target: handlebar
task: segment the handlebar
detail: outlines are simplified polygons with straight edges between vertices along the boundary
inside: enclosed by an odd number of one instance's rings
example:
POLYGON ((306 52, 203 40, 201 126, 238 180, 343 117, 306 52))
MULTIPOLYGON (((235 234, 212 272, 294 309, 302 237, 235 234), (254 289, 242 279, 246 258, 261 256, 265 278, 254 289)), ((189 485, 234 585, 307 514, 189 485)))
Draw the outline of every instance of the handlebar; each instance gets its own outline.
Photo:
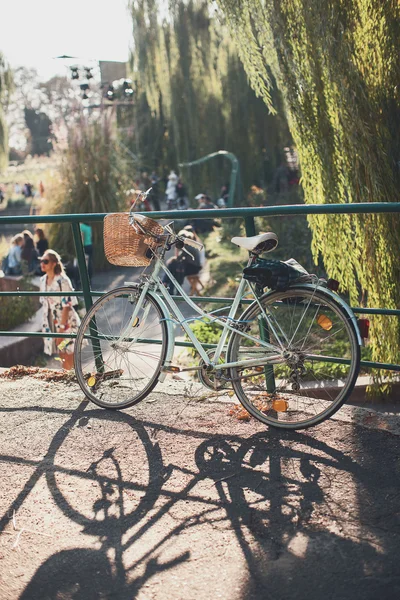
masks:
POLYGON ((196 241, 186 237, 181 237, 178 239, 181 239, 184 243, 184 245, 192 246, 192 247, 196 248, 200 251, 203 250, 204 246, 202 243, 196 241))
POLYGON ((139 200, 145 200, 153 188, 149 188, 148 190, 140 192, 130 209, 129 216, 129 222, 132 227, 144 234, 152 237, 159 241, 163 237, 169 238, 169 243, 178 245, 182 244, 182 248, 187 245, 197 249, 200 251, 204 249, 204 245, 201 243, 185 236, 180 236, 176 234, 171 227, 172 223, 165 226, 164 227, 150 217, 146 217, 143 215, 134 213, 134 208, 139 200), (151 231, 145 226, 152 222, 153 227, 156 231, 151 231))

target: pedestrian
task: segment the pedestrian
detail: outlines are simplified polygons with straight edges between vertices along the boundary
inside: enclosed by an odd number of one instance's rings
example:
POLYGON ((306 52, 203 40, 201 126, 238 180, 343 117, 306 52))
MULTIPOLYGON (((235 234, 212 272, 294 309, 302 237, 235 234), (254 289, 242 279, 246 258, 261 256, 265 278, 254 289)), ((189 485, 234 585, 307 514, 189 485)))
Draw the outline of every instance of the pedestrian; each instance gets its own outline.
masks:
POLYGON ((89 279, 91 281, 93 274, 93 256, 92 233, 92 226, 88 223, 81 223, 80 226, 83 242, 84 250, 86 257, 89 279))
POLYGON ((44 253, 49 247, 48 239, 46 237, 43 229, 39 228, 35 228, 35 234, 37 238, 36 244, 36 248, 40 256, 44 254, 44 253))
POLYGON ((225 208, 228 204, 229 195, 230 189, 230 184, 226 182, 221 188, 220 194, 220 198, 217 202, 217 206, 220 208, 225 208), (222 200, 223 202, 223 207, 222 205, 222 201, 221 203, 218 201, 222 200))
MULTIPOLYGON (((175 257, 171 258, 166 262, 166 266, 179 284, 182 285, 185 278, 190 275, 197 275, 202 268, 200 250, 190 245, 189 251, 192 256, 183 250, 175 249, 175 257)), ((172 281, 165 272, 163 278, 163 282, 166 286, 172 295, 175 293, 175 287, 172 281)), ((181 237, 195 240, 195 234, 183 228, 177 235, 181 237)))
POLYGON ((20 275, 22 272, 22 267, 21 256, 22 250, 24 243, 24 237, 22 233, 16 235, 12 238, 11 243, 10 249, 6 258, 4 259, 2 267, 3 271, 6 275, 20 275))
POLYGON ((161 210, 159 198, 160 191, 159 190, 159 183, 160 179, 155 171, 152 171, 150 178, 150 182, 151 184, 152 190, 150 194, 151 203, 152 203, 154 211, 159 211, 161 210))
POLYGON ((180 177, 179 179, 176 187, 177 199, 177 209, 180 210, 187 210, 189 206, 186 189, 180 177))
POLYGON ((218 207, 214 204, 209 196, 205 194, 199 194, 194 198, 199 201, 198 202, 198 208, 201 209, 208 209, 208 210, 217 208, 218 207))
MULTIPOLYGON (((195 219, 192 223, 194 228, 197 233, 208 233, 212 231, 214 226, 214 222, 213 219, 195 219)), ((203 193, 199 193, 195 198, 198 204, 198 209, 203 210, 209 210, 217 208, 213 203, 210 197, 203 193)))
POLYGON ((60 334, 60 338, 44 338, 44 353, 50 356, 58 353, 64 369, 69 370, 73 368, 74 340, 69 338, 62 338, 63 333, 76 333, 80 324, 80 319, 74 307, 78 304, 76 297, 72 296, 73 288, 70 279, 66 276, 60 255, 53 250, 49 249, 39 258, 43 274, 40 281, 40 291, 49 291, 66 292, 65 296, 48 296, 40 297, 40 301, 43 307, 42 330, 45 334, 51 332, 60 334))
POLYGON ((166 188, 166 195, 167 209, 169 210, 176 209, 177 205, 177 192, 178 176, 172 169, 168 177, 168 182, 166 188))
POLYGON ((39 184, 39 193, 41 198, 44 198, 45 190, 44 185, 42 181, 40 181, 39 184))
POLYGON ((26 199, 31 198, 33 198, 33 187, 31 183, 28 182, 24 184, 23 188, 23 192, 22 192, 26 199))
POLYGON ((34 239, 32 233, 28 230, 24 230, 22 233, 24 237, 24 242, 21 254, 22 269, 24 273, 32 273, 36 270, 39 265, 38 257, 39 255, 35 247, 34 239))

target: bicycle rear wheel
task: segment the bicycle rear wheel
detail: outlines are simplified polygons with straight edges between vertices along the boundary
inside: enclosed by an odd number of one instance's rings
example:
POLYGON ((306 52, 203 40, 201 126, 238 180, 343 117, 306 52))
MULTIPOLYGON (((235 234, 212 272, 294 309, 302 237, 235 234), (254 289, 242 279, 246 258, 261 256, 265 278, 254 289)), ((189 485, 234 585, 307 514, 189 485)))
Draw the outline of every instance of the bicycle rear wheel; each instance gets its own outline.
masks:
POLYGON ((260 302, 270 321, 270 328, 258 304, 252 304, 240 318, 246 323, 248 333, 258 339, 271 342, 276 348, 275 353, 237 333, 232 334, 228 350, 228 362, 235 362, 257 358, 264 359, 262 367, 232 368, 231 373, 233 388, 242 405, 257 419, 270 426, 285 429, 302 429, 318 424, 336 412, 349 396, 358 376, 360 360, 360 349, 353 323, 341 306, 322 290, 312 290, 293 288, 285 292, 270 293, 261 298, 260 302))
POLYGON ((134 320, 132 316, 140 296, 140 290, 134 287, 122 287, 111 291, 100 298, 90 309, 83 320, 77 336, 75 348, 75 370, 80 387, 88 398, 100 407, 113 409, 126 408, 140 401, 150 393, 157 383, 167 351, 167 329, 162 309, 153 297, 147 293, 134 320))

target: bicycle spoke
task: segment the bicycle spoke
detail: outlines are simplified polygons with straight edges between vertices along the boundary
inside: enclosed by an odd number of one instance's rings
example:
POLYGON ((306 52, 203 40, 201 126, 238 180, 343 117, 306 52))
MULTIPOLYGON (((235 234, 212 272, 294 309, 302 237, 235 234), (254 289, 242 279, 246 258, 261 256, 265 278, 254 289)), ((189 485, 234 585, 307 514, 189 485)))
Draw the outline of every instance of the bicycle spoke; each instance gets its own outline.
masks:
MULTIPOLYGON (((304 290, 297 292, 290 290, 285 292, 264 296, 266 314, 273 313, 274 319, 290 341, 281 354, 282 361, 273 360, 265 351, 264 372, 252 372, 252 367, 244 368, 238 373, 239 367, 231 369, 234 390, 245 407, 255 416, 265 423, 285 428, 300 428, 316 424, 338 409, 355 383, 359 365, 359 350, 356 336, 347 316, 335 301, 315 290, 304 290)), ((256 356, 261 348, 251 347, 249 342, 243 343, 237 334, 233 334, 228 358, 229 362, 242 361, 256 356)), ((250 323, 249 335, 256 336, 261 312, 260 307, 250 307, 242 318, 250 323)))
POLYGON ((94 305, 84 320, 77 338, 76 350, 77 354, 77 376, 82 388, 87 396, 93 401, 104 407, 117 408, 131 405, 146 395, 157 382, 166 352, 166 327, 161 310, 151 298, 145 298, 144 303, 136 312, 138 319, 137 327, 132 322, 132 315, 137 305, 137 291, 126 288, 120 288, 104 296, 94 305), (162 342, 150 345, 146 339, 162 342))

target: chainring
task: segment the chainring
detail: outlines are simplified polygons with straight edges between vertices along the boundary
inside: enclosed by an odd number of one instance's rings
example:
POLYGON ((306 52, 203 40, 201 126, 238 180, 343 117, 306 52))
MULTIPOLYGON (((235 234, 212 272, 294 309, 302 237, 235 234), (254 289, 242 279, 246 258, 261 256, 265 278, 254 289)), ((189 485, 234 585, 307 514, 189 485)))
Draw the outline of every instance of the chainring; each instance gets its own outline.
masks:
MULTIPOLYGON (((219 379, 215 377, 215 372, 208 371, 207 367, 203 359, 201 359, 198 365, 202 368, 198 370, 199 381, 206 387, 214 391, 222 390, 228 387, 231 387, 230 382, 224 379, 219 379)), ((212 349, 207 351, 207 354, 211 359, 216 351, 212 349)), ((220 356, 220 363, 225 362, 225 354, 223 351, 220 356)), ((223 377, 224 371, 220 371, 223 377)))

